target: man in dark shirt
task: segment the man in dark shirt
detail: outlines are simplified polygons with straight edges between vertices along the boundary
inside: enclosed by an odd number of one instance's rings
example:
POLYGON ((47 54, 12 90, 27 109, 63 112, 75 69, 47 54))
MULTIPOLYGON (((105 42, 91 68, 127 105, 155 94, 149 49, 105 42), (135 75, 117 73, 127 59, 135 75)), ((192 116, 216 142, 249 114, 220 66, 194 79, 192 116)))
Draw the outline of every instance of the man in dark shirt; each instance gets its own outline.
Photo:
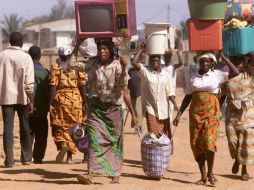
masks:
POLYGON ((128 74, 130 77, 129 81, 128 82, 128 89, 129 89, 132 103, 138 122, 136 125, 137 126, 134 126, 134 123, 132 122, 131 126, 134 127, 138 127, 142 130, 142 126, 143 116, 142 112, 141 97, 141 88, 140 84, 141 80, 135 68, 130 68, 128 72, 128 74))
POLYGON ((33 133, 34 139, 35 140, 33 152, 34 163, 37 164, 42 164, 42 160, 44 157, 46 149, 47 144, 48 130, 48 120, 47 120, 49 96, 49 71, 41 65, 40 60, 41 56, 41 52, 40 48, 36 46, 32 46, 29 50, 29 53, 33 60, 34 66, 35 79, 34 100, 34 104, 35 110, 33 114, 29 116, 29 124, 31 129, 33 133))

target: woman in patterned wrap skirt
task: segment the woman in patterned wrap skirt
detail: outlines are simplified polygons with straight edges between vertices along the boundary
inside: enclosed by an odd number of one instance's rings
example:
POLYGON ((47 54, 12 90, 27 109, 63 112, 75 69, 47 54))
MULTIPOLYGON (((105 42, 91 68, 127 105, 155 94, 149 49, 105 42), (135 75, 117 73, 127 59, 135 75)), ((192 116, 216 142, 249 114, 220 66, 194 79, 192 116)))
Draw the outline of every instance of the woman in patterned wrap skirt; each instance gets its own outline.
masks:
MULTIPOLYGON (((220 85, 227 81, 228 73, 217 70, 213 70, 213 66, 217 61, 215 56, 211 53, 207 53, 199 56, 199 61, 200 67, 199 72, 191 76, 190 84, 188 85, 188 89, 186 89, 186 95, 183 100, 182 104, 178 113, 176 117, 173 122, 175 126, 179 124, 180 117, 191 101, 189 112, 189 120, 190 142, 191 148, 193 152, 195 159, 198 163, 201 175, 201 179, 195 183, 199 185, 204 185, 209 181, 211 185, 215 185, 217 181, 213 174, 213 169, 215 153, 217 149, 216 143, 219 127, 219 121, 220 107, 218 99, 218 93, 220 89, 220 85), (206 174, 205 162, 207 162, 208 171, 206 174)), ((234 66, 223 54, 219 54, 225 61, 234 73, 239 74, 238 70, 234 66)))
MULTIPOLYGON (((80 184, 91 184, 95 174, 111 177, 112 179, 111 183, 119 183, 119 177, 121 173, 123 158, 123 110, 122 106, 124 99, 128 105, 131 105, 131 99, 126 97, 127 82, 128 78, 125 69, 127 64, 127 60, 114 60, 113 55, 113 50, 114 44, 111 39, 99 39, 96 41, 98 49, 98 59, 86 68, 88 75, 87 91, 88 95, 87 129, 87 131, 89 138, 88 163, 88 175, 78 175, 77 179, 80 184)), ((133 117, 135 116, 133 108, 130 111, 133 117)))
POLYGON ((58 63, 51 65, 50 76, 50 122, 52 129, 52 135, 55 143, 59 152, 56 157, 56 162, 62 162, 67 151, 67 163, 72 163, 72 156, 76 151, 76 147, 71 137, 70 127, 75 124, 82 123, 84 114, 82 106, 84 102, 82 96, 85 84, 86 84, 87 76, 85 72, 72 69, 69 68, 68 61, 70 60, 71 52, 71 48, 68 46, 64 46, 59 48, 59 54, 60 60, 58 63))

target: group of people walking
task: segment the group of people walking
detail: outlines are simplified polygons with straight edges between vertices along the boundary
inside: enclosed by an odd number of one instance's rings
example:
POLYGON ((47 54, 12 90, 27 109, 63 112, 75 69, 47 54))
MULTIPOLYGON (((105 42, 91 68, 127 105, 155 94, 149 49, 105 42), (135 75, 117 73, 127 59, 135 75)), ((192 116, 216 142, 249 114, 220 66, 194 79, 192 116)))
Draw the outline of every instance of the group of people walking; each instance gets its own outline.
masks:
MULTIPOLYGON (((3 140, 5 155, 4 167, 14 167, 13 141, 14 114, 17 109, 20 122, 21 161, 23 165, 28 164, 33 160, 36 164, 42 163, 46 151, 48 129, 47 114, 50 111, 50 123, 53 139, 59 152, 56 157, 56 162, 62 162, 67 153, 67 163, 72 163, 72 156, 76 151, 76 147, 71 136, 70 127, 75 124, 84 124, 89 138, 88 162, 89 176, 92 177, 94 173, 100 173, 112 177, 112 183, 118 183, 122 165, 123 157, 123 111, 122 104, 125 102, 133 116, 133 123, 137 122, 127 87, 128 81, 128 76, 126 72, 127 60, 116 60, 113 53, 114 44, 111 39, 101 39, 97 40, 98 58, 91 64, 84 69, 78 69, 70 66, 73 58, 77 56, 77 51, 79 44, 72 50, 69 46, 60 47, 58 51, 59 57, 56 63, 52 65, 49 73, 39 62, 41 56, 39 47, 34 46, 29 49, 29 55, 21 50, 23 43, 23 37, 21 33, 15 32, 10 37, 10 47, 0 53, 1 87, 0 97, 3 115, 4 131, 4 136, 3 140), (32 155, 32 133, 34 133, 35 140, 34 149, 32 155)), ((79 181, 85 183, 90 183, 91 179, 86 177, 78 176, 79 181)))
MULTIPOLYGON (((66 163, 72 163, 72 156, 77 149, 72 137, 70 127, 76 124, 83 124, 89 137, 89 147, 87 153, 88 175, 78 175, 77 180, 83 184, 92 184, 94 175, 101 174, 112 178, 112 183, 119 183, 123 159, 123 137, 124 125, 123 102, 127 105, 132 116, 132 125, 142 125, 142 119, 137 119, 137 108, 131 103, 135 102, 128 89, 128 80, 130 80, 127 70, 128 60, 123 58, 118 58, 114 50, 114 44, 111 39, 96 39, 98 53, 91 63, 83 62, 81 68, 77 56, 82 40, 78 40, 74 49, 68 46, 60 47, 58 51, 59 58, 51 67, 50 72, 40 64, 41 51, 39 47, 33 45, 29 50, 29 55, 22 51, 23 37, 21 33, 15 32, 10 36, 10 46, 0 53, 0 103, 2 107, 4 130, 3 141, 5 156, 4 167, 14 167, 13 141, 14 114, 17 110, 20 124, 21 163, 25 165, 32 161, 37 164, 42 164, 47 145, 48 127, 47 115, 50 111, 50 124, 52 131, 52 136, 58 150, 56 161, 61 163, 67 154, 66 163), (31 146, 35 140, 33 152, 31 146)), ((247 171, 247 164, 253 164, 253 119, 253 89, 254 59, 251 53, 247 56, 226 58, 222 53, 205 53, 197 56, 199 66, 197 72, 192 72, 186 82, 185 96, 179 110, 175 100, 176 71, 183 63, 179 51, 177 51, 179 64, 170 65, 172 53, 166 51, 164 58, 166 65, 162 65, 163 61, 161 55, 150 55, 148 65, 144 66, 140 59, 145 50, 145 46, 143 42, 132 61, 133 68, 138 75, 138 79, 143 112, 147 122, 148 132, 155 133, 164 133, 172 137, 170 125, 172 119, 174 125, 178 125, 182 114, 190 103, 189 116, 190 145, 200 170, 201 178, 195 184, 204 185, 208 182, 213 186, 219 181, 214 177, 213 169, 218 132, 220 128, 220 104, 226 99, 227 104, 226 115, 226 131, 231 156, 235 160, 231 171, 236 174, 242 164, 241 180, 248 180, 250 176, 247 171), (219 62, 227 65, 230 71, 229 73, 214 68, 219 62), (173 121, 171 113, 176 110, 177 114, 173 121), (207 161, 208 171, 204 165, 207 161)))

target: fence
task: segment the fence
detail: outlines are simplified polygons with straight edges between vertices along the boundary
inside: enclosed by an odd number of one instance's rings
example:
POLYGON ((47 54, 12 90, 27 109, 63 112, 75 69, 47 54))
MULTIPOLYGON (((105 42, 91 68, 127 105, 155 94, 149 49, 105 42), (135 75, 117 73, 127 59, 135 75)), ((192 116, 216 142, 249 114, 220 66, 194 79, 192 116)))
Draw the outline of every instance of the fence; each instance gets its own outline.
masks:
POLYGON ((58 59, 58 54, 56 53, 42 53, 40 62, 41 62, 43 66, 50 70, 51 65, 56 62, 57 57, 58 59))

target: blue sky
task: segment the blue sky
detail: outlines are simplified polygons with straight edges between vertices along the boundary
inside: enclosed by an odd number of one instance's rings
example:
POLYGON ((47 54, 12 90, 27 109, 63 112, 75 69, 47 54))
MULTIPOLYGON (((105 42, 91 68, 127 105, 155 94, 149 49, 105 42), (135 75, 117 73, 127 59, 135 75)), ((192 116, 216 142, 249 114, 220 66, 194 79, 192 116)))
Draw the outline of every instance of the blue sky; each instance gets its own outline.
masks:
MULTIPOLYGON (((137 24, 139 25, 145 22, 167 22, 168 18, 168 13, 167 8, 169 4, 170 10, 170 17, 170 22, 175 25, 179 25, 179 21, 188 19, 189 15, 188 5, 187 0, 136 0, 136 4, 137 24)), ((33 17, 49 13, 50 9, 56 2, 56 0, 0 0, 0 14, 10 15, 11 13, 15 13, 22 17, 26 19, 33 18, 33 17)), ((69 3, 73 3, 74 0, 65 0, 69 3)))

